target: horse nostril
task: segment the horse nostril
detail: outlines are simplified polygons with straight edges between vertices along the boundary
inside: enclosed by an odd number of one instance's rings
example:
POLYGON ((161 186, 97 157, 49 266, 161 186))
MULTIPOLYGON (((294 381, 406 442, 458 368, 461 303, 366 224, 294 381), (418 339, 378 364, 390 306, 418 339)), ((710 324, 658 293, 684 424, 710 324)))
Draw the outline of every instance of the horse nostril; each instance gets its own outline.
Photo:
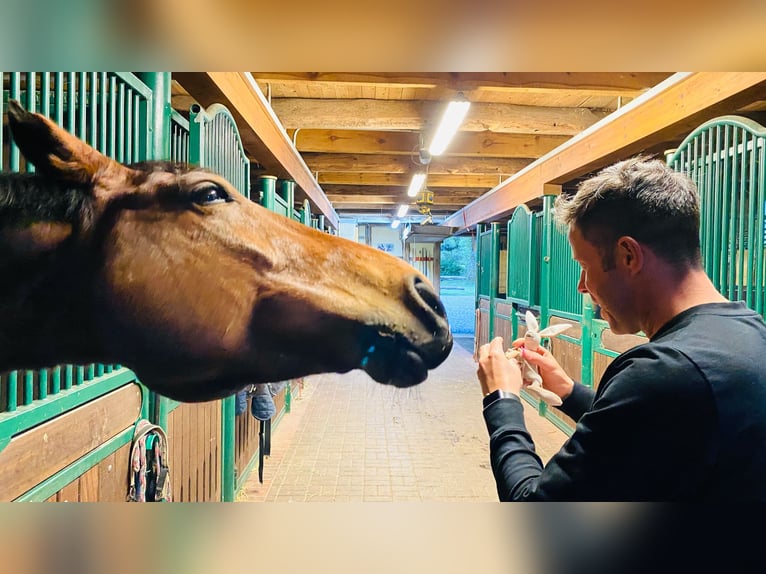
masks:
POLYGON ((439 318, 446 318, 446 311, 440 299, 431 286, 419 276, 414 276, 412 283, 413 289, 415 296, 421 307, 428 309, 439 318))
POLYGON ((453 344, 453 340, 450 327, 445 308, 439 297, 429 283, 420 276, 414 275, 407 281, 409 294, 409 304, 414 307, 413 312, 415 312, 429 333, 415 339, 418 352, 428 369, 435 368, 450 354, 453 344))

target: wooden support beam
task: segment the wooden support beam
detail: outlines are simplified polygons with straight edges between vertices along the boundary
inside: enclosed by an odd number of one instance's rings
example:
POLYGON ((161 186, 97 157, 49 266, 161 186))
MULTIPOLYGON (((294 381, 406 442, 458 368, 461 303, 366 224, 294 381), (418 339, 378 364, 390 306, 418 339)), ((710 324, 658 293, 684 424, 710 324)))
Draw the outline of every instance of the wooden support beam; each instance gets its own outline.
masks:
MULTIPOLYGON (((413 157, 402 155, 333 154, 324 154, 310 152, 301 154, 311 172, 323 174, 330 172, 400 173, 409 173, 415 170, 426 170, 425 166, 416 163, 413 157)), ((471 157, 442 156, 433 158, 427 167, 429 174, 486 175, 501 175, 506 177, 516 173, 531 163, 531 160, 523 159, 480 158, 471 157)))
POLYGON ((536 159, 549 152, 566 142, 570 136, 548 135, 533 133, 520 134, 504 133, 497 133, 490 131, 480 131, 476 132, 458 132, 449 145, 446 156, 452 155, 482 157, 497 157, 527 159, 536 159))
POLYGON ((343 130, 301 129, 295 130, 290 128, 288 135, 295 138, 296 146, 301 153, 312 152, 324 153, 393 154, 411 155, 417 152, 419 145, 419 135, 414 132, 393 132, 369 130, 343 130))
MULTIPOLYGON (((381 204, 399 204, 403 203, 415 205, 415 199, 402 194, 368 195, 338 195, 330 194, 328 197, 337 210, 340 204, 358 204, 362 205, 381 204)), ((476 193, 464 195, 440 194, 434 194, 434 203, 455 208, 465 205, 467 201, 471 201, 479 197, 480 193, 476 193)))
MULTIPOLYGON (((408 187, 412 177, 408 174, 367 173, 344 172, 332 172, 328 173, 320 173, 318 178, 321 185, 329 184, 363 186, 371 185, 380 186, 393 186, 408 187)), ((427 188, 446 187, 475 187, 489 189, 498 184, 503 179, 499 176, 475 175, 435 175, 429 174, 426 183, 427 188)))
MULTIPOLYGON (((407 189, 402 186, 365 186, 343 185, 326 185, 322 187, 329 198, 332 195, 353 195, 357 196, 370 195, 404 194, 407 189)), ((430 186, 428 188, 440 195, 445 194, 472 196, 476 199, 487 191, 487 187, 440 187, 435 189, 430 186)))
MULTIPOLYGON (((351 212, 357 213, 361 212, 368 213, 382 213, 394 215, 398 208, 401 202, 389 204, 379 204, 375 205, 371 204, 353 203, 336 205, 341 214, 347 214, 351 212)), ((450 204, 444 205, 439 203, 428 206, 432 214, 439 214, 443 215, 453 213, 455 209, 454 205, 450 204)), ((408 204, 410 207, 408 214, 412 215, 418 212, 416 204, 408 204)))
MULTIPOLYGON (((435 128, 444 108, 444 102, 427 102, 363 99, 328 99, 274 98, 271 105, 285 129, 343 129, 402 130, 421 131, 435 128)), ((575 135, 608 115, 607 111, 592 110, 584 108, 552 108, 493 103, 473 103, 461 127, 461 131, 478 132, 488 130, 498 133, 531 133, 547 135, 575 135)))
POLYGON ((486 88, 502 88, 529 91, 558 90, 567 89, 589 95, 624 95, 628 93, 636 95, 640 92, 650 88, 668 77, 669 73, 655 72, 627 72, 619 74, 596 72, 475 72, 409 73, 330 73, 324 72, 302 73, 292 73, 254 72, 253 76, 260 82, 300 83, 307 82, 335 84, 386 85, 391 87, 428 88, 438 87, 449 90, 462 91, 486 88))
POLYGON ((766 72, 699 72, 695 73, 678 73, 590 129, 573 138, 546 156, 534 162, 526 169, 505 181, 446 219, 442 224, 462 229, 474 227, 477 223, 495 221, 509 216, 515 207, 542 195, 545 184, 562 184, 600 168, 666 142, 678 142, 700 124, 719 115, 732 113, 742 106, 763 98, 766 93, 766 72))
MULTIPOLYGON (((265 167, 270 174, 295 181, 297 188, 302 191, 312 204, 312 210, 324 215, 326 224, 338 229, 338 217, 329 201, 281 126, 255 81, 247 73, 231 72, 195 72, 191 73, 174 73, 173 77, 187 92, 204 106, 217 102, 226 106, 237 122, 247 153, 265 167)), ((297 192, 296 199, 301 200, 303 196, 297 192)))
MULTIPOLYGON (((371 154, 397 154, 415 156, 421 144, 419 134, 414 132, 398 132, 367 130, 334 130, 298 129, 295 138, 297 149, 305 155, 305 152, 371 154)), ((549 152, 568 140, 570 136, 527 134, 503 134, 486 131, 479 132, 460 132, 453 138, 444 157, 455 156, 489 157, 535 159, 549 152)), ((288 136, 292 138, 296 130, 288 130, 288 136)))

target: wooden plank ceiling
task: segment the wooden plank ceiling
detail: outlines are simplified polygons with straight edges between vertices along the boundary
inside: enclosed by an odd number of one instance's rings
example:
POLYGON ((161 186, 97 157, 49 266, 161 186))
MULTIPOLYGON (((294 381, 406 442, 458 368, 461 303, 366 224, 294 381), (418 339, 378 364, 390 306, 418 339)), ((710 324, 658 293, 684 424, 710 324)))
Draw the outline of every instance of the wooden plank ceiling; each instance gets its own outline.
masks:
MULTIPOLYGON (((427 171, 426 188, 434 194, 431 209, 434 222, 439 222, 572 137, 667 78, 669 73, 276 73, 251 72, 289 136, 341 219, 349 216, 361 221, 390 221, 400 203, 410 204, 409 217, 416 222, 421 219, 413 198, 407 197, 406 190, 414 171, 427 171), (458 93, 473 102, 461 129, 442 156, 435 157, 424 167, 418 150, 425 148, 447 102, 458 93)), ((182 111, 200 96, 175 81, 173 85, 173 107, 182 111)), ((264 172, 253 155, 253 177, 264 172)))

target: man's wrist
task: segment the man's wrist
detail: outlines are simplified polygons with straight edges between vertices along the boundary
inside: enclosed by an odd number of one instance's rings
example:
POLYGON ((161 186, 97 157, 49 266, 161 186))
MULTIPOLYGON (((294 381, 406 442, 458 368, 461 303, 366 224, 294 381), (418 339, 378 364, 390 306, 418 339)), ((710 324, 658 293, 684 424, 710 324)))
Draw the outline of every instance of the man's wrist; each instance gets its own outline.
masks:
POLYGON ((570 397, 574 391, 574 389, 579 383, 573 379, 570 378, 571 383, 572 383, 570 387, 567 392, 564 393, 561 397, 562 401, 564 401, 570 397))
POLYGON ((515 400, 520 402, 519 396, 513 392, 501 389, 497 389, 484 396, 483 401, 483 408, 487 408, 496 401, 506 399, 510 399, 515 400))

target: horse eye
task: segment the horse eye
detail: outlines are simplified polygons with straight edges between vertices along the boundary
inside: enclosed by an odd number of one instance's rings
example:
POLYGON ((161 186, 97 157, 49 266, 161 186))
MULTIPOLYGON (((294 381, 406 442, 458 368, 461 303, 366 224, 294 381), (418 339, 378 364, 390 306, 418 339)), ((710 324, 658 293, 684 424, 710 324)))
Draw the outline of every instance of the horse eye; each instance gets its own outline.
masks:
POLYGON ((202 205, 209 205, 229 200, 229 195, 221 187, 214 185, 206 186, 194 192, 194 202, 202 205))

